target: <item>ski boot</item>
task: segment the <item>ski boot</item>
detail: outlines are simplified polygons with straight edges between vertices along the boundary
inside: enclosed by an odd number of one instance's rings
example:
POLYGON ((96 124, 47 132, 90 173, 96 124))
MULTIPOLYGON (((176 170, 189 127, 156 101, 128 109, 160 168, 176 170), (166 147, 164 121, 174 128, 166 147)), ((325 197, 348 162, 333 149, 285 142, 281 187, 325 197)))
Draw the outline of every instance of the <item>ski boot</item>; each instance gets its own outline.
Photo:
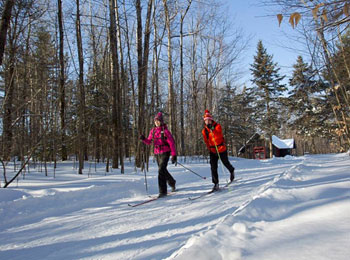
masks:
POLYGON ((231 182, 235 179, 234 170, 235 170, 233 167, 233 170, 230 174, 230 182, 231 182))
POLYGON ((218 191, 219 189, 219 184, 215 184, 212 189, 212 192, 218 191))

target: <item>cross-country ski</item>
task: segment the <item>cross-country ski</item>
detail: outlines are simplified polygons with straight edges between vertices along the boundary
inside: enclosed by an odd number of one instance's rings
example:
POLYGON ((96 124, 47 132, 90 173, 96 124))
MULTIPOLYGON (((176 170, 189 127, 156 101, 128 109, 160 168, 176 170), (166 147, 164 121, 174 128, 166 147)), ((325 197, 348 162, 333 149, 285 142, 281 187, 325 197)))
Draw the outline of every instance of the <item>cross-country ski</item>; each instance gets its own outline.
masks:
MULTIPOLYGON (((192 197, 187 198, 192 201, 195 200, 196 200, 211 194, 214 193, 215 193, 228 189, 232 185, 238 181, 238 179, 236 179, 232 181, 227 183, 222 187, 217 190, 212 189, 212 190, 205 192, 198 196, 192 197)), ((239 179, 241 179, 240 177, 239 179)))
POLYGON ((160 198, 158 197, 154 197, 147 199, 138 203, 132 204, 133 203, 128 203, 128 206, 133 207, 135 207, 143 205, 149 203, 158 199, 160 198))

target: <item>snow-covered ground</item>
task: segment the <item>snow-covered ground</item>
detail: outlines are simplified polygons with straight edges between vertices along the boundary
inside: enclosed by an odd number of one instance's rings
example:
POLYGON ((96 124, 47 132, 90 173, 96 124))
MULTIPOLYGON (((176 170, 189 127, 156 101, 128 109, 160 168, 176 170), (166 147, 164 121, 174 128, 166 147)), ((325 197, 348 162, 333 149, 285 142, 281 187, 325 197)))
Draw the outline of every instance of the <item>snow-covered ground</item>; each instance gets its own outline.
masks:
MULTIPOLYGON (((135 208, 129 207, 127 203, 136 203, 147 199, 143 172, 135 173, 131 163, 126 167, 126 174, 122 175, 117 171, 105 174, 105 165, 90 166, 87 162, 84 175, 78 175, 71 162, 60 162, 54 178, 51 164, 48 176, 33 168, 7 189, 0 188, 0 259, 142 259, 146 260, 155 259, 229 259, 299 259, 350 259, 350 154, 313 155, 311 156, 278 158, 261 161, 229 158, 236 169, 237 182, 229 188, 194 201, 187 199, 199 195, 212 188, 209 164, 205 161, 193 160, 180 163, 208 179, 202 179, 180 166, 169 165, 169 170, 177 181, 178 192, 169 196, 135 208)), ((153 161, 147 174, 149 194, 157 194, 157 168, 153 161)), ((228 175, 219 165, 220 184, 225 185, 228 175)), ((13 175, 13 167, 8 166, 7 173, 13 175)), ((5 183, 1 171, 1 187, 5 183)))

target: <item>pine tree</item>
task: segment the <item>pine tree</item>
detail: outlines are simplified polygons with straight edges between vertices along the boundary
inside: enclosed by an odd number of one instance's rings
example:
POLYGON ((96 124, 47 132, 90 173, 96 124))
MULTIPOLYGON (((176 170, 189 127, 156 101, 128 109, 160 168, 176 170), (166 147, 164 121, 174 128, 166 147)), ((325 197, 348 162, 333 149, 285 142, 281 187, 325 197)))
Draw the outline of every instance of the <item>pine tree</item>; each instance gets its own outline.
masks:
POLYGON ((288 104, 290 115, 289 125, 290 125, 292 129, 296 130, 298 134, 312 136, 320 135, 322 130, 325 126, 324 123, 329 112, 325 113, 325 109, 322 94, 319 92, 323 91, 321 82, 314 79, 316 73, 308 64, 304 62, 301 56, 299 56, 295 65, 292 77, 289 81, 289 85, 293 88, 289 92, 288 104))
POLYGON ((289 92, 289 107, 291 112, 297 117, 302 117, 306 110, 311 109, 310 97, 312 90, 315 86, 316 82, 312 80, 313 72, 311 68, 303 60, 301 56, 298 56, 297 63, 293 65, 294 69, 292 77, 289 81, 289 85, 293 88, 289 92))
MULTIPOLYGON (((289 82, 291 89, 289 92, 288 105, 290 117, 288 125, 300 135, 307 137, 311 137, 312 143, 314 144, 313 139, 316 137, 323 137, 330 138, 331 130, 335 127, 331 108, 325 96, 325 90, 327 86, 320 80, 315 79, 316 71, 313 70, 311 66, 304 62, 301 56, 299 56, 295 65, 292 77, 289 82)), ((313 147, 313 151, 315 151, 316 147, 313 147)))
POLYGON ((255 97, 254 105, 255 109, 255 118, 259 128, 269 137, 270 143, 270 157, 272 157, 272 135, 277 133, 278 129, 280 128, 280 124, 278 110, 278 104, 280 103, 280 99, 283 93, 286 89, 285 85, 280 83, 285 77, 279 75, 279 69, 277 63, 273 63, 273 56, 268 54, 261 41, 259 41, 257 47, 257 53, 254 57, 254 62, 251 66, 251 69, 253 77, 252 82, 254 85, 251 90, 255 97))

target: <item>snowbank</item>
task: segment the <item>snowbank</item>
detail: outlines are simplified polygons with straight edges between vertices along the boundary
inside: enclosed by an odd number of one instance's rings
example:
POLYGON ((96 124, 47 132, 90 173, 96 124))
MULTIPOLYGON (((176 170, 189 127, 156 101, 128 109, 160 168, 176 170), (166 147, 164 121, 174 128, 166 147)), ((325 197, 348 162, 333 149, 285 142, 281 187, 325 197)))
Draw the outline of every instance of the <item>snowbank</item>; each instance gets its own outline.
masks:
MULTIPOLYGON (((135 173, 132 164, 126 166, 126 174, 122 175, 117 171, 105 174, 103 164, 97 166, 96 171, 91 171, 92 176, 78 175, 70 163, 60 163, 55 179, 50 165, 48 177, 34 169, 16 184, 0 191, 0 259, 178 259, 302 259, 348 259, 350 252, 349 246, 350 222, 350 161, 347 153, 327 155, 277 158, 266 160, 247 160, 239 158, 231 158, 231 163, 236 167, 236 176, 239 180, 229 189, 190 202, 189 197, 197 196, 211 189, 210 170, 209 164, 194 160, 182 163, 208 179, 204 180, 181 167, 170 165, 169 170, 177 181, 178 192, 165 198, 134 208, 129 207, 127 203, 137 203, 148 198, 144 183, 144 173, 135 173)), ((148 193, 157 194, 157 166, 152 163, 147 174, 148 193)), ((224 184, 230 175, 219 167, 220 184, 224 184)))

